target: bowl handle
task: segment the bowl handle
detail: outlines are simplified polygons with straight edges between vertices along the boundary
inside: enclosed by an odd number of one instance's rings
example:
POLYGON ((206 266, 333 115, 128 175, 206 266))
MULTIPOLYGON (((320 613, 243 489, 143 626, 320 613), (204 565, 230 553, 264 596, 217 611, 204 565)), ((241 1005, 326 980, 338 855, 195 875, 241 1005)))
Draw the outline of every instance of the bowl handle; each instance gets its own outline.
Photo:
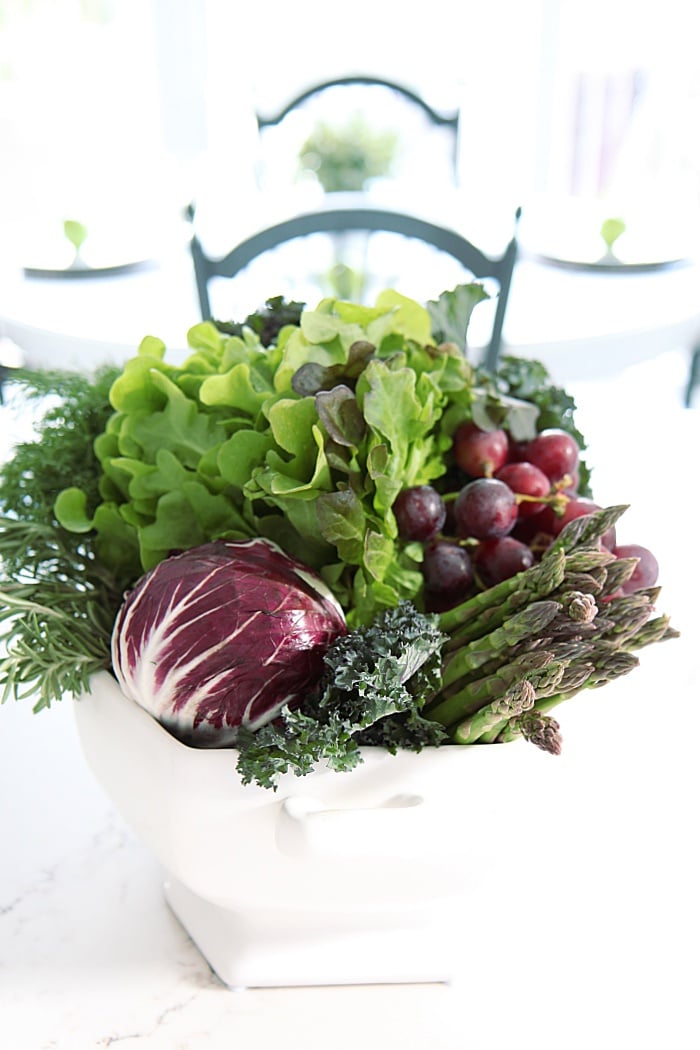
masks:
POLYGON ((280 851, 294 858, 422 857, 431 838, 435 838, 437 830, 435 823, 429 819, 429 809, 420 795, 395 795, 375 807, 330 809, 317 800, 309 797, 293 796, 282 801, 276 825, 276 843, 280 851))

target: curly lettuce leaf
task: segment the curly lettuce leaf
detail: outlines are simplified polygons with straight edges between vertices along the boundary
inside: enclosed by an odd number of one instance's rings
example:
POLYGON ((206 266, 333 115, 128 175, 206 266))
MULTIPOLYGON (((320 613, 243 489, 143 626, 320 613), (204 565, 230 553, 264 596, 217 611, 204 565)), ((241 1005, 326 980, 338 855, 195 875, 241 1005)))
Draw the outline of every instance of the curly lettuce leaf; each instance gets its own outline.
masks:
POLYGON ((431 320, 433 338, 438 342, 450 342, 456 344, 465 355, 467 351, 467 332, 472 312, 476 305, 489 297, 482 284, 478 281, 458 286, 451 291, 443 292, 436 300, 428 302, 427 307, 431 320))

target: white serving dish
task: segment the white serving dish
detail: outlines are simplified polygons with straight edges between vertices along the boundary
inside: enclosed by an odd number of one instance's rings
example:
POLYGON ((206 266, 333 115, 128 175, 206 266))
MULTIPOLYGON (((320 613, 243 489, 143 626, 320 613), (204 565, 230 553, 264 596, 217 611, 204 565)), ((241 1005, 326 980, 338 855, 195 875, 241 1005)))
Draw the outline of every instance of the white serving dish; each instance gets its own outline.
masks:
POLYGON ((91 771, 139 839, 151 849, 164 869, 166 900, 216 973, 230 987, 400 982, 449 981, 454 973, 453 916, 456 908, 472 906, 506 849, 517 879, 520 821, 511 819, 525 798, 553 789, 551 759, 527 743, 474 747, 449 746, 394 755, 377 748, 363 748, 364 763, 347 774, 319 768, 306 778, 285 774, 276 792, 240 782, 234 750, 200 750, 183 745, 121 692, 115 679, 106 671, 93 679, 91 692, 73 704, 82 747, 91 771))

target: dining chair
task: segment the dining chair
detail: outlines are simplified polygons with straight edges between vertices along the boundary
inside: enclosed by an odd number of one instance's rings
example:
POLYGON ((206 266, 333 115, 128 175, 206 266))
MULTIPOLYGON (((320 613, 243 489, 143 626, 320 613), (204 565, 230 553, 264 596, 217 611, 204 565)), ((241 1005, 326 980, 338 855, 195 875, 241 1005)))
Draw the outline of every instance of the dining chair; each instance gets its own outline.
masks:
POLYGON ((414 214, 361 204, 339 205, 334 201, 329 207, 298 214, 256 232, 240 242, 223 257, 212 257, 206 253, 199 237, 194 231, 190 243, 201 315, 204 320, 212 319, 209 289, 211 281, 216 278, 234 278, 254 260, 288 242, 318 234, 343 234, 354 231, 370 234, 389 233, 420 242, 455 259, 473 278, 490 280, 498 289, 490 335, 481 365, 492 372, 496 367, 501 349, 503 326, 517 253, 517 223, 520 217, 520 207, 515 214, 516 229, 502 254, 488 255, 454 229, 424 219, 414 214))
MULTIPOLYGON (((382 89, 421 113, 434 128, 443 128, 449 133, 451 144, 451 162, 453 178, 457 181, 459 154, 460 115, 458 109, 447 111, 439 111, 408 85, 393 80, 371 75, 347 75, 318 82, 296 94, 275 112, 266 114, 259 111, 255 114, 259 134, 267 129, 279 126, 289 115, 305 106, 309 102, 329 92, 335 92, 339 89, 354 88, 382 89)), ((371 111, 371 98, 368 93, 366 110, 371 111)))
POLYGON ((700 384, 700 345, 696 345, 692 350, 687 381, 684 394, 684 406, 689 409, 692 405, 694 392, 700 384))

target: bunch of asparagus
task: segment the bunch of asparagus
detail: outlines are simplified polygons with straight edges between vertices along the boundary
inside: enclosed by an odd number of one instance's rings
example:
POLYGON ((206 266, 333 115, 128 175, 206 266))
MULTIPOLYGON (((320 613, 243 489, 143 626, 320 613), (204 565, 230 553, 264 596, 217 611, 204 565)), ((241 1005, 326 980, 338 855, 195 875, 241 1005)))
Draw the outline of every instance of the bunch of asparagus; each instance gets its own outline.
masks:
POLYGON ((627 506, 614 506, 571 521, 533 567, 440 614, 440 626, 447 636, 443 654, 441 689, 424 707, 422 715, 445 726, 452 742, 465 744, 503 742, 523 737, 549 753, 558 754, 562 746, 559 725, 548 711, 585 688, 596 688, 632 670, 639 663, 636 651, 646 645, 678 635, 665 614, 654 615, 660 587, 652 587, 625 594, 620 590, 635 569, 635 558, 619 558, 601 545, 601 537, 613 527, 627 506))

